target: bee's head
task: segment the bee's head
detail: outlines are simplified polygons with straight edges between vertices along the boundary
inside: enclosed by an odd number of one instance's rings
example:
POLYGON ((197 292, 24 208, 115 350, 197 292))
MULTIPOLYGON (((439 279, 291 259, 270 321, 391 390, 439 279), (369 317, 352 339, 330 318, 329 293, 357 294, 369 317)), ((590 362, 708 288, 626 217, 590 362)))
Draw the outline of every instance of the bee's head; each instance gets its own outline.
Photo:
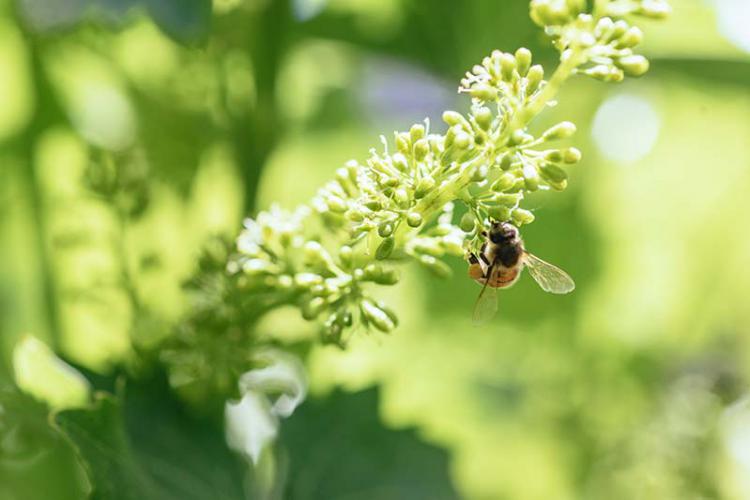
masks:
POLYGON ((492 242, 496 244, 503 244, 514 240, 519 237, 519 231, 515 226, 507 222, 493 222, 490 230, 489 237, 492 242))

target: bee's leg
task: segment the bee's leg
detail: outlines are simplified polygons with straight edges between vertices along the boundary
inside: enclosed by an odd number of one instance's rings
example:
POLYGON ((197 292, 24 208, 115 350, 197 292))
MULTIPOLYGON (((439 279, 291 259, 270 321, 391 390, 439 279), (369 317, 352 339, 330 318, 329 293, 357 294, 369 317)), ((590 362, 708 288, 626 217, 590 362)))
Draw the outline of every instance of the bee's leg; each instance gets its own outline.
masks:
POLYGON ((487 243, 485 242, 482 246, 480 250, 480 254, 479 255, 483 262, 489 267, 490 263, 486 255, 487 243))
POLYGON ((479 264, 479 261, 477 257, 474 253, 469 253, 468 256, 468 260, 470 264, 479 264))

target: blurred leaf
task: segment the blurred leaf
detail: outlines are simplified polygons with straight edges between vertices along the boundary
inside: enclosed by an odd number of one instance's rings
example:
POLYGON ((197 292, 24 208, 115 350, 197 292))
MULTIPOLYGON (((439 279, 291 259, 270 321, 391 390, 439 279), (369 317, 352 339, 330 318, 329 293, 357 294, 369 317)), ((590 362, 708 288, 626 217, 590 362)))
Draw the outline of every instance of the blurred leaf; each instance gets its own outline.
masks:
POLYGON ((112 396, 102 394, 89 409, 62 411, 54 418, 61 431, 66 434, 77 447, 81 458, 87 466, 94 488, 93 499, 204 499, 208 498, 245 499, 243 488, 244 479, 242 462, 226 448, 222 430, 210 422, 187 415, 178 403, 169 396, 165 383, 161 380, 141 386, 129 386, 124 406, 112 396))
POLYGON ((352 394, 337 391, 323 400, 312 400, 302 405, 292 417, 282 425, 281 441, 289 456, 289 479, 284 498, 298 500, 332 500, 345 498, 363 500, 406 498, 411 500, 426 499, 434 500, 458 498, 449 474, 449 457, 445 450, 422 441, 413 429, 401 430, 388 429, 378 420, 379 394, 377 387, 352 394))
POLYGON ((85 405, 89 398, 89 385, 86 379, 72 367, 56 356, 48 346, 33 336, 25 335, 16 345, 14 352, 14 367, 16 382, 21 389, 57 409, 75 407, 85 405))
POLYGON ((168 35, 182 44, 193 44, 205 41, 209 32, 211 17, 211 0, 18 0, 20 11, 28 24, 34 31, 45 32, 70 28, 82 22, 89 21, 117 26, 125 24, 133 10, 137 8, 144 8, 159 27, 168 35))
POLYGON ((149 13, 156 23, 167 35, 180 42, 186 44, 203 41, 207 38, 210 27, 211 17, 211 0, 143 0, 149 13))
POLYGON ((43 498, 51 500, 67 500, 84 498, 85 476, 76 460, 72 449, 59 434, 50 427, 47 418, 49 411, 46 405, 35 401, 9 385, 5 385, 0 378, 0 498, 10 500, 21 500, 33 498, 43 498))

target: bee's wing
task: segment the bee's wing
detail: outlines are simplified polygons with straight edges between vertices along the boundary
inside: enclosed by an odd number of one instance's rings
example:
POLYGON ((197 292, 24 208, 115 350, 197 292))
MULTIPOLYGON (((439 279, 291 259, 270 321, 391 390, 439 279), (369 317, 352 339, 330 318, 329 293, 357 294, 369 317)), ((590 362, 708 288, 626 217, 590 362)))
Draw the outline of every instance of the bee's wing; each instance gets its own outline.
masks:
POLYGON ((487 278, 477 299, 474 308, 472 318, 473 324, 478 325, 486 322, 494 317, 498 309, 496 288, 487 286, 495 270, 494 265, 488 269, 487 278))
POLYGON ((575 284, 572 278, 562 270, 555 266, 548 263, 528 252, 525 252, 524 259, 524 265, 528 268, 531 275, 544 291, 556 294, 565 294, 574 290, 575 284))

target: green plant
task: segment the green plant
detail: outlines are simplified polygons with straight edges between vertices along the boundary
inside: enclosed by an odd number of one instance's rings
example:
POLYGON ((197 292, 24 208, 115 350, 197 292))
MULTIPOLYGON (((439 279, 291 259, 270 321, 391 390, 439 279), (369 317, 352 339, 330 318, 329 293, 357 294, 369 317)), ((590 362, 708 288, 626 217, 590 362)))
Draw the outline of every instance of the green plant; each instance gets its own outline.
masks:
POLYGON ((304 319, 321 321, 322 341, 343 345, 351 328, 358 324, 387 333, 399 323, 391 308, 369 296, 368 285, 394 286, 399 279, 395 264, 413 259, 443 277, 450 271, 442 259, 445 255, 460 256, 482 244, 480 232, 491 220, 510 221, 519 226, 531 223, 535 215, 523 207, 524 193, 540 190, 562 191, 567 185, 566 167, 581 160, 581 152, 573 147, 554 147, 553 142, 571 137, 577 128, 571 122, 562 122, 538 134, 531 130, 533 119, 551 105, 564 82, 577 73, 608 82, 619 82, 626 76, 640 76, 648 70, 648 60, 633 51, 642 39, 642 30, 619 17, 633 15, 661 18, 668 12, 668 5, 661 1, 597 1, 589 13, 583 0, 535 0, 531 2, 531 18, 544 29, 561 55, 559 66, 546 81, 543 66, 532 64, 532 53, 523 47, 514 53, 495 51, 467 72, 458 90, 471 96, 471 110, 467 115, 447 110, 442 116, 449 129, 444 133, 431 132, 429 124, 414 124, 408 132, 396 133, 391 144, 382 137, 383 151, 373 149, 364 164, 352 160, 337 171, 336 178, 324 186, 310 202, 291 212, 274 207, 245 222, 245 228, 237 240, 237 252, 229 257, 226 266, 234 291, 245 297, 253 297, 253 315, 260 315, 278 306, 292 304, 299 308, 304 319), (459 221, 453 214, 457 204, 465 208, 459 221))

